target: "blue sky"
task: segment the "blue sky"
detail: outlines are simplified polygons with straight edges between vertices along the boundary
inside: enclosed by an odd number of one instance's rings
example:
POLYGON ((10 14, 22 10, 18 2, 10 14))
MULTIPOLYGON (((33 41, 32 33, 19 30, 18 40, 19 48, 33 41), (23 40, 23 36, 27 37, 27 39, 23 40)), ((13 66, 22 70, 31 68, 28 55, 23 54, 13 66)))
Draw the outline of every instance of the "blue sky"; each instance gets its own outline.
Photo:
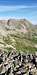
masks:
POLYGON ((0 0, 0 19, 4 19, 13 18, 25 18, 32 22, 32 23, 37 24, 37 0, 0 0))

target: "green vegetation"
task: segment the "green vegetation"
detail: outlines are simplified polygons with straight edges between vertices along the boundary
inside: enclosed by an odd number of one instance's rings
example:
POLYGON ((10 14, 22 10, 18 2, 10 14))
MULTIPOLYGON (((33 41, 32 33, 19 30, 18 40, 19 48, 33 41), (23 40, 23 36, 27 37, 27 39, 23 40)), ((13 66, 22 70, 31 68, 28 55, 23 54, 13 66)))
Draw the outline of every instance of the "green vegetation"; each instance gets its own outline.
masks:
MULTIPOLYGON (((0 49, 3 50, 7 52, 14 50, 14 49, 17 50, 18 53, 19 51, 26 52, 26 53, 29 52, 29 53, 34 53, 35 51, 37 51, 37 28, 36 27, 33 28, 33 25, 29 21, 26 20, 20 20, 20 21, 11 21, 10 24, 8 23, 8 25, 5 26, 5 25, 3 27, 1 27, 0 32, 2 33, 0 34, 0 49), (5 28, 3 29, 3 28, 5 28), (11 24, 11 25, 10 25, 11 24), (36 45, 36 46, 35 46, 36 45)), ((0 25, 1 26, 1 25, 0 25)))

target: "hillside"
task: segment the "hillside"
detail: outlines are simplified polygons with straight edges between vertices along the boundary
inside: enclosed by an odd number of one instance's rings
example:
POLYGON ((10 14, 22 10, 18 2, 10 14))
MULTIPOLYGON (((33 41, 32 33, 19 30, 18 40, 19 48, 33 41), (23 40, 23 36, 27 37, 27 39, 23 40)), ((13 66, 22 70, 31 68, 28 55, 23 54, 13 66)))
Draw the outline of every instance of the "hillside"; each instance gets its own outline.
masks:
POLYGON ((21 51, 26 52, 33 53, 37 51, 37 29, 35 24, 35 26, 31 23, 25 19, 20 19, 18 20, 14 19, 10 19, 8 20, 0 20, 0 50, 4 50, 4 51, 8 52, 12 50, 21 51))

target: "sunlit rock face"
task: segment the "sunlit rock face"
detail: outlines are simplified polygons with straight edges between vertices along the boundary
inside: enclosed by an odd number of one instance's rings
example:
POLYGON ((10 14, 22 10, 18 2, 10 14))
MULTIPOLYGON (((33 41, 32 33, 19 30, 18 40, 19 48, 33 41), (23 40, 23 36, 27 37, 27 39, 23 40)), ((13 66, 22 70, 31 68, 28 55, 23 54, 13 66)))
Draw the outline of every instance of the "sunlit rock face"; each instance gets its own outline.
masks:
POLYGON ((11 29, 17 29, 23 32, 27 31, 27 28, 29 28, 29 24, 31 24, 31 23, 24 19, 17 20, 13 19, 8 19, 10 20, 0 20, 0 30, 2 26, 2 29, 6 27, 5 26, 10 28, 11 29))

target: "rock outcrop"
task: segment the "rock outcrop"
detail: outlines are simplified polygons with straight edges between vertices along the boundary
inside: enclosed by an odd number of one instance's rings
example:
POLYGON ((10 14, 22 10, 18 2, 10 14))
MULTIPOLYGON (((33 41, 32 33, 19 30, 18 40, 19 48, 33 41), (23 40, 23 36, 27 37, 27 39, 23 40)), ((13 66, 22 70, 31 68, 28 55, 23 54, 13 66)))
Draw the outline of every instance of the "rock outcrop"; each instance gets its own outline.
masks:
POLYGON ((1 56, 0 54, 0 60, 1 64, 0 62, 0 75, 37 75, 37 64, 36 60, 37 56, 36 55, 28 54, 24 54, 23 52, 23 54, 15 52, 13 52, 9 53, 11 52, 7 53, 9 54, 3 53, 3 57, 1 57, 1 56), (1 58, 4 60, 1 62, 1 58), (31 58, 31 56, 32 56, 32 57, 31 58))

